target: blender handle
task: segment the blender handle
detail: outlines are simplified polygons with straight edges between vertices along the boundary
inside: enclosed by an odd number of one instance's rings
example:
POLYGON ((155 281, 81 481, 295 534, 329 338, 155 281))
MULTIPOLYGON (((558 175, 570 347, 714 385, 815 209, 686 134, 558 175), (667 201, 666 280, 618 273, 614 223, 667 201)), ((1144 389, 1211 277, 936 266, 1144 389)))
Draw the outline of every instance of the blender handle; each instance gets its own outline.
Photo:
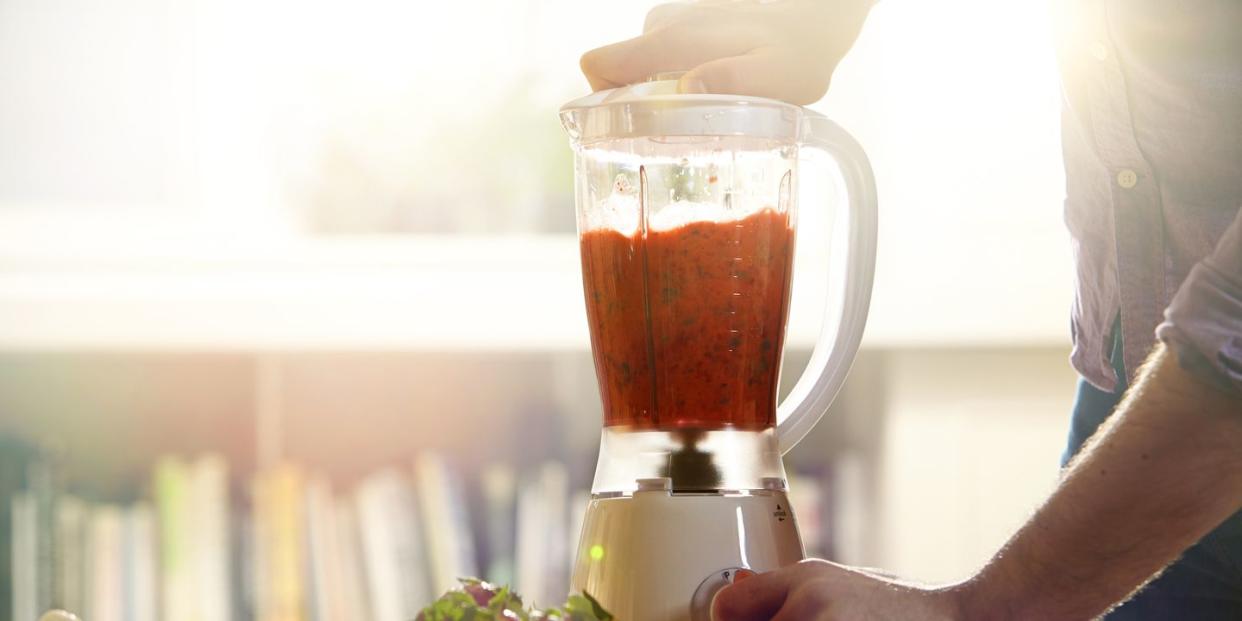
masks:
POLYGON ((777 411, 777 433, 780 452, 785 454, 810 431, 825 413, 842 386, 859 347, 868 314, 874 269, 877 229, 877 201, 874 177, 867 157, 855 139, 828 118, 811 111, 803 111, 801 148, 816 148, 827 152, 838 163, 850 201, 847 217, 847 243, 840 322, 834 322, 833 312, 837 307, 832 301, 832 290, 826 303, 824 322, 806 369, 777 411))

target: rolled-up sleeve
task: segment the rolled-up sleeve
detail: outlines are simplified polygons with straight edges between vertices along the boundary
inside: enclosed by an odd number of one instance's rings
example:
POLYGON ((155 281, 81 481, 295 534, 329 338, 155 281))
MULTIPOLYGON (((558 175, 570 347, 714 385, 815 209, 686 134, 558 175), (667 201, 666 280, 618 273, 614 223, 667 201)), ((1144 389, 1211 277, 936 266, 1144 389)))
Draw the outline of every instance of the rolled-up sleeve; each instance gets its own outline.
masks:
POLYGON ((1165 321, 1157 328, 1157 337, 1175 351, 1182 366, 1206 380, 1242 394, 1242 212, 1240 212, 1219 242, 1213 253, 1195 266, 1181 286, 1165 313, 1165 321))

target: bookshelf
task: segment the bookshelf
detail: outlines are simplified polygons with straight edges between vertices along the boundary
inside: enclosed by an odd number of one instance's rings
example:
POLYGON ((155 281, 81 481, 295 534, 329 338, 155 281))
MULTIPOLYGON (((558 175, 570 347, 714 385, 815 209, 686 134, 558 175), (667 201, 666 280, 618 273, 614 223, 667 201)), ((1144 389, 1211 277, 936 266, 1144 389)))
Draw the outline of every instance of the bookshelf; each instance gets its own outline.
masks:
MULTIPOLYGON (((473 501, 486 471, 500 463, 520 482, 541 476, 564 481, 553 488, 565 490, 557 505, 573 511, 591 482, 600 417, 589 353, 476 352, 286 352, 282 353, 176 352, 23 352, 0 352, 0 434, 45 442, 59 467, 57 492, 87 502, 86 520, 105 508, 125 525, 135 510, 163 506, 156 474, 171 455, 181 460, 192 473, 207 455, 227 465, 227 520, 235 528, 259 528, 252 521, 287 521, 271 503, 254 504, 282 486, 300 489, 306 503, 315 480, 330 486, 335 504, 356 502, 378 473, 397 472, 412 479, 417 457, 432 454, 442 456, 473 501), (259 483, 272 475, 285 483, 259 483)), ((838 437, 797 460, 791 471, 807 474, 799 485, 810 490, 846 437, 838 437)), ((546 578, 539 601, 550 602, 564 595, 552 593, 564 580, 546 578)), ((572 514, 561 516, 556 538, 576 531, 572 514)), ((485 516, 470 516, 466 522, 475 534, 487 531, 485 516)), ((491 558, 489 548, 481 548, 473 573, 482 573, 491 558)), ((246 612, 246 603, 234 603, 240 618, 268 618, 246 612)), ((257 570, 234 565, 230 580, 257 570)), ((303 584, 303 604, 309 607, 316 594, 303 584)), ((389 490, 371 503, 394 503, 389 490)), ((219 566, 219 556, 201 562, 219 566)), ((306 610, 292 618, 314 618, 306 610)), ((569 559, 549 572, 564 571, 569 559)), ((568 540, 556 550, 571 550, 568 540)))

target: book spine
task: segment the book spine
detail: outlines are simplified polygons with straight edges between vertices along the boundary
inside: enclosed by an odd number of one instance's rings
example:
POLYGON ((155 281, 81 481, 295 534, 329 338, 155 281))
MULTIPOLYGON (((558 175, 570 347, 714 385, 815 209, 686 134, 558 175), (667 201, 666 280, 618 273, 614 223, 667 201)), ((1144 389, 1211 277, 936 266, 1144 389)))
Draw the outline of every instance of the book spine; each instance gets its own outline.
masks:
POLYGON ((265 557, 266 553, 262 538, 265 530, 259 525, 257 517, 260 513, 259 497, 262 487, 258 477, 252 477, 248 490, 251 500, 248 506, 249 510, 242 512, 237 521, 239 525, 238 549, 240 584, 238 607, 243 613, 242 619, 255 620, 260 618, 265 600, 266 576, 265 557))
POLYGON ((28 470, 28 485, 33 494, 36 507, 35 540, 35 607, 41 611, 49 609, 54 605, 55 562, 58 555, 55 546, 55 508, 56 498, 54 469, 50 461, 45 458, 31 463, 28 470))
POLYGON ((161 609, 163 619, 197 620, 197 610, 192 573, 191 558, 188 508, 189 478, 188 468, 182 460, 171 457, 163 457, 157 463, 154 474, 155 505, 158 517, 159 531, 161 609))
POLYGON ((128 621, 155 621, 158 617, 158 594, 156 530, 154 512, 151 506, 144 502, 139 502, 129 509, 128 519, 129 563, 128 583, 129 597, 128 621))
POLYGON ((528 602, 542 603, 547 601, 544 595, 547 589, 547 570, 549 563, 547 557, 547 528, 549 520, 549 508, 544 496, 544 489, 538 477, 525 475, 519 484, 516 501, 515 588, 526 597, 528 602))
POLYGON ((87 540, 85 530, 86 507, 82 500, 71 496, 62 496, 57 500, 56 523, 57 550, 55 606, 79 614, 85 614, 85 580, 86 560, 85 556, 87 540))
POLYGON ((439 594, 456 587, 458 577, 472 576, 478 573, 474 563, 474 551, 471 536, 465 529, 469 522, 460 485, 455 482, 448 465, 442 457, 433 453, 424 453, 415 459, 414 471, 419 493, 419 506, 424 538, 426 544, 432 594, 439 594))
POLYGON ((408 482, 398 471, 385 470, 372 475, 363 482, 358 491, 358 505, 359 525, 362 533, 363 551, 369 579, 373 618, 377 621, 407 621, 417 615, 422 606, 428 602, 430 593, 427 581, 427 562, 418 524, 416 500, 408 482))
POLYGON ((368 619, 372 617, 367 589, 367 575, 361 552, 361 537, 356 508, 348 498, 337 499, 335 510, 336 544, 338 548, 339 563, 335 577, 341 588, 341 613, 334 619, 368 619))
POLYGON ((13 598, 15 584, 17 577, 14 572, 15 543, 13 517, 13 498, 23 487, 29 449, 23 444, 0 434, 0 616, 12 614, 14 605, 13 598))
POLYGON ((122 522, 120 508, 109 505, 100 505, 91 512, 90 529, 93 551, 90 573, 89 607, 92 621, 124 621, 124 580, 125 570, 123 560, 122 522))
POLYGON ((333 566, 340 563, 334 556, 333 538, 334 534, 332 493, 327 481, 321 478, 315 478, 308 483, 305 496, 306 536, 306 547, 309 567, 307 587, 310 594, 308 611, 309 617, 315 621, 327 621, 341 617, 335 602, 339 586, 331 575, 333 566))
POLYGON ((260 575, 265 584, 257 617, 258 621, 300 621, 306 618, 305 590, 303 574, 305 570, 304 543, 304 479, 300 469, 285 463, 260 476, 267 480, 261 488, 264 497, 256 496, 256 522, 261 528, 259 535, 263 542, 263 569, 265 573, 260 575))
POLYGON ((194 461, 190 473, 190 515, 193 531, 189 545, 199 618, 203 621, 231 621, 230 572, 228 549, 229 511, 228 478, 227 466, 223 458, 217 455, 205 455, 194 461))
POLYGON ((566 466, 562 462, 550 461, 545 463, 541 470, 541 480, 544 490, 544 499, 548 506, 545 544, 548 548, 546 555, 547 565, 545 569, 547 576, 542 602, 546 605, 554 605, 567 599, 570 577, 569 573, 571 548, 568 528, 569 510, 569 478, 566 466))
POLYGON ((14 494, 10 502, 12 532, 11 533, 12 548, 11 563, 12 587, 12 618, 16 620, 23 619, 35 619, 40 612, 38 606, 37 577, 37 549, 35 525, 37 518, 37 507, 35 497, 30 492, 19 492, 14 494))
POLYGON ((485 574, 488 580, 500 584, 514 584, 515 529, 516 517, 516 476, 511 466, 498 464, 487 467, 481 474, 480 483, 482 489, 484 520, 486 531, 487 568, 485 574))

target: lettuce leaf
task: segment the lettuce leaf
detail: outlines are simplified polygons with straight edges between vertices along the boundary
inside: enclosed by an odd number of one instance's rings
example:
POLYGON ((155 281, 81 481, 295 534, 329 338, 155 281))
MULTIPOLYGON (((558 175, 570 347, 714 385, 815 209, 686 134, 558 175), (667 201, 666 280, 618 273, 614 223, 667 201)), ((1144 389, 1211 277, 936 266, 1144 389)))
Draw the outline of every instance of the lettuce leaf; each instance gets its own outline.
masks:
POLYGON ((420 612, 415 621, 616 621, 597 600, 587 593, 571 595, 563 607, 543 609, 526 608, 520 596, 507 586, 497 586, 475 578, 460 578, 461 586, 447 592, 420 612))

